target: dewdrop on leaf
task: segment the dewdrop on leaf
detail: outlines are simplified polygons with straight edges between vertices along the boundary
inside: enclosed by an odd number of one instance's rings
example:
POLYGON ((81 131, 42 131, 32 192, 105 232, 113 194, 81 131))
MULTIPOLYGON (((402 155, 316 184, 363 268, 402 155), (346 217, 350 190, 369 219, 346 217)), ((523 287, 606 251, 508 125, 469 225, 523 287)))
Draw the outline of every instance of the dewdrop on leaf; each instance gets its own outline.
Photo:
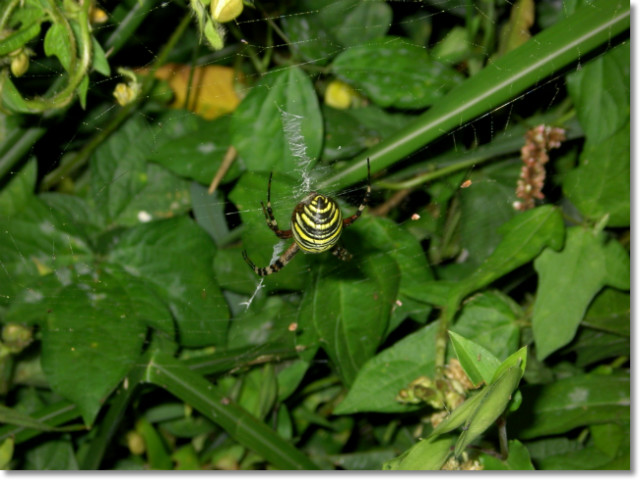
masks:
POLYGON ((222 23, 228 22, 234 19, 242 13, 243 9, 243 4, 242 0, 211 0, 211 17, 216 21, 222 23))

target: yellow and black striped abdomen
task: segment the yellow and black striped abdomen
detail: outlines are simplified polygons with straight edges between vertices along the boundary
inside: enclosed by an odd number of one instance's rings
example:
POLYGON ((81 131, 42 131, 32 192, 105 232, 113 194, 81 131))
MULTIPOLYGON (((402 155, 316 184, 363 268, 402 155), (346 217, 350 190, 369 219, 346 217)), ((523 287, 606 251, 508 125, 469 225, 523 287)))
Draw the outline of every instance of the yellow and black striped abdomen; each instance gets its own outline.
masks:
POLYGON ((337 242, 343 229, 343 221, 341 212, 337 203, 331 198, 315 193, 311 193, 296 206, 291 219, 291 228, 295 241, 302 250, 314 253, 319 253, 331 249, 337 242))

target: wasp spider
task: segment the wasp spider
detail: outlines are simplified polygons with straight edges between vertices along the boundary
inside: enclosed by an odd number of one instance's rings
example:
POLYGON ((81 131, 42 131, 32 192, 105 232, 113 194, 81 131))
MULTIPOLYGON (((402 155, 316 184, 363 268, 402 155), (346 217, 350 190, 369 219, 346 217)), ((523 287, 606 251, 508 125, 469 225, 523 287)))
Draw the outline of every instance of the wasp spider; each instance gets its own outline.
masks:
POLYGON ((356 213, 344 219, 336 201, 329 197, 315 192, 309 193, 295 208, 292 215, 289 230, 280 230, 274 216, 270 200, 270 196, 272 173, 269 178, 267 204, 261 203, 267 224, 280 239, 288 239, 293 237, 294 242, 272 265, 265 267, 257 267, 248 257, 247 253, 243 250, 243 258, 258 276, 266 276, 279 271, 293 258, 300 249, 310 253, 319 253, 329 250, 341 260, 348 260, 352 257, 344 248, 337 244, 343 229, 353 223, 358 219, 368 203, 371 191, 369 158, 367 159, 368 181, 364 197, 356 213))

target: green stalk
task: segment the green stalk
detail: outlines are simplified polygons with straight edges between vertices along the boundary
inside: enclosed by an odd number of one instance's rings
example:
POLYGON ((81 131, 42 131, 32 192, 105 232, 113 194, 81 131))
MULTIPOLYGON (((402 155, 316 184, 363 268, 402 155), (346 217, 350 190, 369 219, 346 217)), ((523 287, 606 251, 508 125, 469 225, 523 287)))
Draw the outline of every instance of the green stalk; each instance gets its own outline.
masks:
POLYGON ((183 17, 181 22, 173 33, 169 40, 157 56, 156 60, 144 80, 140 94, 136 100, 119 110, 115 117, 96 135, 69 161, 62 164, 45 176, 40 186, 40 191, 45 191, 51 188, 64 178, 76 171, 86 164, 93 151, 102 143, 128 118, 131 111, 135 108, 145 99, 152 88, 155 80, 154 74, 160 66, 164 64, 169 54, 183 34, 190 22, 190 15, 188 14, 183 17))
POLYGON ((39 127, 35 127, 24 130, 19 129, 6 139, 6 143, 9 147, 6 152, 2 152, 0 159, 0 180, 4 177, 21 159, 44 134, 47 129, 39 127), (14 134, 19 132, 19 136, 14 134))
POLYGON ((371 170, 375 172, 388 167, 451 130, 479 116, 504 105, 530 88, 574 62, 582 60, 585 55, 603 45, 615 46, 614 37, 628 31, 630 26, 630 6, 628 2, 605 1, 583 7, 570 17, 543 31, 518 48, 508 53, 457 87, 409 126, 358 156, 348 168, 338 171, 321 182, 317 188, 327 190, 344 188, 364 178, 366 170, 366 158, 370 158, 371 170))
MULTIPOLYGON (((66 401, 61 401, 44 408, 30 415, 35 419, 54 427, 61 425, 76 418, 80 417, 80 412, 76 406, 70 402, 66 401)), ((16 444, 26 441, 44 432, 28 427, 11 425, 6 425, 0 429, 0 441, 10 437, 14 438, 16 444)))
POLYGON ((135 2, 125 17, 118 23, 117 27, 105 41, 104 48, 108 55, 113 55, 123 47, 138 27, 145 19, 149 13, 156 5, 156 0, 143 0, 138 2, 135 2))
POLYGON ((193 407, 217 424, 238 442, 264 458, 278 469, 318 469, 307 456, 281 437, 260 420, 226 397, 211 383, 199 374, 193 372, 181 362, 166 354, 158 353, 152 357, 147 368, 146 380, 168 391, 193 407))

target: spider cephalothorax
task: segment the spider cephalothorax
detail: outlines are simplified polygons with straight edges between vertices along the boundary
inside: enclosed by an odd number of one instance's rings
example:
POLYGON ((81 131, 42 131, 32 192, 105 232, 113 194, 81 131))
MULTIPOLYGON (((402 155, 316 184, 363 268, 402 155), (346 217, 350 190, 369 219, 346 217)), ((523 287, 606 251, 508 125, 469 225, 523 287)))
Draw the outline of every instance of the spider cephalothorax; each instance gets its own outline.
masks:
POLYGON ((371 191, 369 158, 367 159, 368 177, 368 183, 363 200, 356 213, 344 219, 336 201, 329 197, 315 192, 310 193, 295 207, 291 219, 291 229, 280 231, 271 206, 270 195, 272 174, 269 179, 267 203, 266 207, 261 203, 267 224, 279 238, 284 239, 294 238, 294 242, 273 264, 267 267, 257 267, 248 257, 246 251, 243 251, 243 258, 256 273, 261 276, 267 276, 280 270, 291 260, 300 249, 306 252, 319 253, 329 250, 341 260, 348 260, 351 256, 338 242, 343 229, 357 220, 367 205, 371 191))

